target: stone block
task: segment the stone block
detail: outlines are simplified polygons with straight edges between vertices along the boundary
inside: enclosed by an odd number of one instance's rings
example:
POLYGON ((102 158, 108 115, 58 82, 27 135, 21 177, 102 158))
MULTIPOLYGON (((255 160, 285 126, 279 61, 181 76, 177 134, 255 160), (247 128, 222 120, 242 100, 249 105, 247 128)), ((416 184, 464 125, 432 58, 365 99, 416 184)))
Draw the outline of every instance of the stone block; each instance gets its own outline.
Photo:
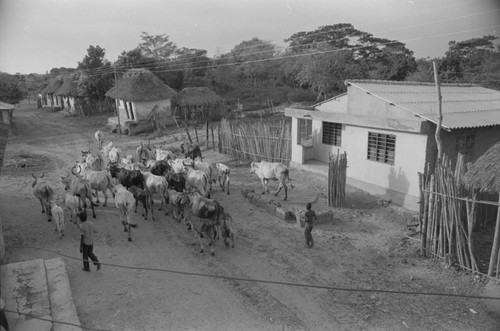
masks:
POLYGON ((276 216, 282 219, 283 220, 287 219, 286 218, 286 214, 285 210, 284 210, 280 207, 276 207, 275 210, 275 216, 276 216))

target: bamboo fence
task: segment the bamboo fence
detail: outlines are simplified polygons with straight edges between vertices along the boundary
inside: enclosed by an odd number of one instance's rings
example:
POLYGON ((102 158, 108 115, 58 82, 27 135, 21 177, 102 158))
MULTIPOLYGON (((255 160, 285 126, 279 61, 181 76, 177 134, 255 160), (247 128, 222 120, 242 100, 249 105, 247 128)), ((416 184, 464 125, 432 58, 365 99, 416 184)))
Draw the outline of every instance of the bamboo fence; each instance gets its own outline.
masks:
POLYGON ((235 155, 242 159, 256 161, 265 160, 269 162, 281 162, 289 165, 291 158, 291 123, 280 119, 277 123, 272 121, 273 120, 244 122, 240 121, 232 121, 225 119, 221 119, 218 131, 219 145, 219 153, 235 155))
POLYGON ((328 207, 339 207, 343 205, 345 201, 346 181, 347 155, 345 151, 342 155, 338 150, 336 156, 330 153, 329 163, 328 178, 328 207))
MULTIPOLYGON (((487 212, 491 214, 492 201, 477 200, 481 197, 475 192, 471 192, 464 187, 463 176, 465 174, 464 157, 459 155, 454 169, 452 169, 450 158, 444 155, 441 163, 437 163, 433 173, 426 167, 424 173, 419 173, 420 199, 419 217, 421 226, 421 246, 424 255, 428 252, 456 263, 476 273, 480 272, 476 259, 475 238, 474 232, 477 227, 478 219, 487 212)), ((497 264, 496 278, 500 277, 497 264)))

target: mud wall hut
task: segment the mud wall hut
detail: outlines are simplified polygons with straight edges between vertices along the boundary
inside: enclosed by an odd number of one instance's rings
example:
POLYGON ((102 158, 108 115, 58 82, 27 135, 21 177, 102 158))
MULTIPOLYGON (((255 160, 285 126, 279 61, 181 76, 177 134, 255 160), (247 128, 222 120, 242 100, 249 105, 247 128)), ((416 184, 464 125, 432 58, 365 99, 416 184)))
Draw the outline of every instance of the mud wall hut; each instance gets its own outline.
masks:
POLYGON ((165 125, 173 123, 172 100, 177 94, 177 92, 165 84, 155 75, 146 69, 130 69, 122 78, 116 82, 115 86, 106 93, 106 96, 110 97, 116 100, 116 106, 118 114, 117 118, 110 118, 107 123, 113 126, 117 126, 119 119, 121 127, 126 129, 131 122, 137 123, 143 121, 147 121, 153 109, 156 109, 159 120, 165 125))
POLYGON ((175 115, 186 120, 204 120, 208 118, 214 118, 218 119, 221 115, 220 112, 222 101, 221 97, 207 87, 187 87, 180 91, 176 101, 176 110, 175 115))
POLYGON ((63 77, 63 82, 59 89, 54 92, 54 96, 59 99, 61 103, 66 110, 70 112, 75 112, 76 110, 75 103, 78 96, 77 88, 78 82, 78 78, 74 75, 71 75, 63 77))

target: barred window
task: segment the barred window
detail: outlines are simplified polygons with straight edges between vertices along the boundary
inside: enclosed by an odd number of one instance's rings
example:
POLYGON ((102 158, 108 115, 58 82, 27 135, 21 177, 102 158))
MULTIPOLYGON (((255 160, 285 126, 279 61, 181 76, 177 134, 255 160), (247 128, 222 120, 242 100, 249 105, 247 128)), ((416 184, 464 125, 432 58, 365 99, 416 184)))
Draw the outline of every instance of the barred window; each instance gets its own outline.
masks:
POLYGON ((298 121, 298 136, 297 134, 298 139, 297 144, 301 145, 306 146, 312 145, 312 120, 305 119, 299 118, 298 121))
POLYGON ((367 159, 383 163, 394 164, 395 156, 396 135, 375 133, 370 131, 368 134, 368 148, 367 159))
POLYGON ((342 124, 338 123, 327 122, 323 122, 323 128, 322 143, 324 144, 337 146, 341 146, 341 136, 342 124))

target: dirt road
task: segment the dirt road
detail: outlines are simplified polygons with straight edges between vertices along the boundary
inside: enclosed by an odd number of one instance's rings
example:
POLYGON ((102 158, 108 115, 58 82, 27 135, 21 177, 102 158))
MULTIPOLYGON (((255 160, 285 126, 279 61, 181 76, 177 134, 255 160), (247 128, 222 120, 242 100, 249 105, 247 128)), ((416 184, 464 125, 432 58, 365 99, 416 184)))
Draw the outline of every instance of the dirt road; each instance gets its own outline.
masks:
MULTIPOLYGON (((235 218, 236 248, 226 249, 219 241, 214 256, 199 252, 185 226, 162 214, 156 222, 143 220, 139 213, 133 216, 139 225, 132 233, 133 242, 128 242, 113 205, 96 207, 98 236, 94 251, 102 262, 133 267, 123 268, 106 265, 98 272, 84 273, 80 261, 64 258, 76 305, 83 326, 119 330, 404 330, 498 330, 500 317, 487 311, 481 301, 476 300, 433 296, 382 294, 373 292, 352 292, 197 276, 153 270, 158 269, 201 274, 346 288, 473 294, 483 294, 484 280, 443 267, 439 261, 419 258, 413 241, 405 239, 407 213, 395 207, 378 207, 374 198, 352 189, 348 193, 349 208, 335 209, 323 216, 313 230, 316 246, 312 249, 304 248, 303 230, 296 224, 286 223, 249 203, 240 193, 242 189, 261 190, 259 180, 252 176, 247 167, 233 167, 231 177, 232 193, 227 195, 214 186, 214 196, 235 218)), ((3 218, 6 244, 36 246, 79 258, 79 233, 72 224, 66 223, 66 237, 58 239, 52 223, 48 223, 32 193, 32 173, 47 176, 60 196, 64 193, 60 177, 67 174, 82 150, 96 147, 92 134, 98 129, 104 130, 106 137, 131 155, 140 142, 152 137, 120 137, 105 130, 105 115, 82 119, 67 117, 44 110, 20 108, 15 111, 15 122, 9 141, 0 182, 0 212, 3 218)), ((323 194, 325 178, 292 169, 291 174, 297 182, 296 189, 289 192, 289 206, 302 206, 305 198, 323 194)), ((54 253, 33 249, 7 249, 7 262, 56 257, 54 253)), ((201 149, 209 162, 229 161, 229 157, 201 149)), ((324 213, 328 208, 319 202, 314 207, 324 213)), ((169 147, 176 151, 179 143, 173 142, 169 147)))

